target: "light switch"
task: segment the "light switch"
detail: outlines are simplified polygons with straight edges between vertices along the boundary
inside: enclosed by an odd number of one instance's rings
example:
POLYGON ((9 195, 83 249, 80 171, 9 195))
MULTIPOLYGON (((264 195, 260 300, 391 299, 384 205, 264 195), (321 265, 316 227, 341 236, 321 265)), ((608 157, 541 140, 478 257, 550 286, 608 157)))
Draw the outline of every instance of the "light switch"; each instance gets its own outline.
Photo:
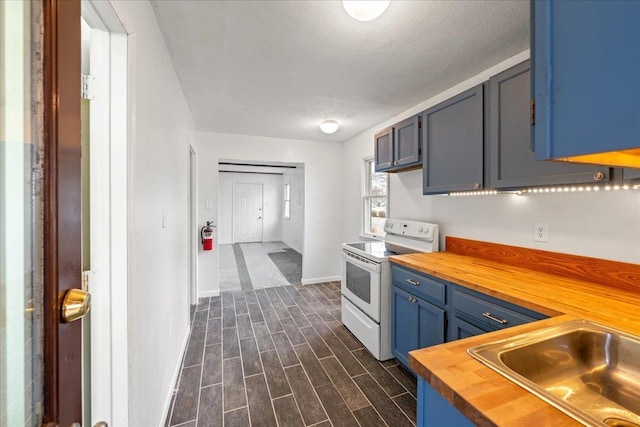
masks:
POLYGON ((213 201, 209 200, 205 201, 205 210, 213 210, 213 201))
POLYGON ((166 208, 163 208, 162 211, 162 228, 167 228, 167 217, 166 208))

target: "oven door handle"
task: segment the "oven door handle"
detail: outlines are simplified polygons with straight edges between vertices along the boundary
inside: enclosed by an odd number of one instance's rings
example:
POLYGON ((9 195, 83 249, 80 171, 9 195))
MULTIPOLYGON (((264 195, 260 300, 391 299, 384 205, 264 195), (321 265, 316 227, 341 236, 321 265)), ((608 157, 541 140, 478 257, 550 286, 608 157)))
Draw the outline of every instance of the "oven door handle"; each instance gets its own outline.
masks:
POLYGON ((353 264, 365 270, 378 273, 381 269, 380 263, 375 263, 370 261, 368 262, 363 261, 353 256, 348 252, 343 250, 343 257, 346 262, 353 264))

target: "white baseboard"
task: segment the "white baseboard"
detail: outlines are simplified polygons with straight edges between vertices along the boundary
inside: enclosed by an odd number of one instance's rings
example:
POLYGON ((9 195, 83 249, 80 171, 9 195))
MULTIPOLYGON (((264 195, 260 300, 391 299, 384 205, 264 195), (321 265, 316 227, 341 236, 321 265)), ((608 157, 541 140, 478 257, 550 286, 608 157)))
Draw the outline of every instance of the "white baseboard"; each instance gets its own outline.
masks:
POLYGON ((177 382, 179 378, 183 360, 186 350, 190 334, 190 323, 189 323, 185 332, 185 334, 177 364, 173 374, 171 383, 167 399, 164 404, 163 415, 160 421, 161 421, 158 427, 164 427, 167 423, 166 417, 170 416, 169 412, 172 399, 173 393, 177 388, 178 386, 177 382))
POLYGON ((214 296, 218 296, 220 295, 220 291, 218 288, 217 290, 203 291, 198 293, 198 298, 210 297, 214 296))
POLYGON ((308 279, 302 279, 301 282, 304 285, 322 283, 326 282, 339 281, 341 280, 341 276, 327 276, 329 277, 324 277, 308 279))

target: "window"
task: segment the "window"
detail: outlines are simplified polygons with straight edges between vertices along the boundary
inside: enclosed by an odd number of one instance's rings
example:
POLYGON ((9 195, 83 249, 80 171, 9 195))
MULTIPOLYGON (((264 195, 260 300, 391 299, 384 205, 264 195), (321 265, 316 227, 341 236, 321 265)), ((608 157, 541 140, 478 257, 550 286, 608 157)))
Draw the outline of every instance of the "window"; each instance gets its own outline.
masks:
POLYGON ((384 225, 388 212, 388 173, 376 173, 373 159, 368 159, 364 162, 363 197, 363 230, 364 234, 370 234, 382 236, 384 233, 384 225))
POLYGON ((284 188, 284 219, 290 219, 291 199, 291 192, 290 183, 285 183, 284 188))

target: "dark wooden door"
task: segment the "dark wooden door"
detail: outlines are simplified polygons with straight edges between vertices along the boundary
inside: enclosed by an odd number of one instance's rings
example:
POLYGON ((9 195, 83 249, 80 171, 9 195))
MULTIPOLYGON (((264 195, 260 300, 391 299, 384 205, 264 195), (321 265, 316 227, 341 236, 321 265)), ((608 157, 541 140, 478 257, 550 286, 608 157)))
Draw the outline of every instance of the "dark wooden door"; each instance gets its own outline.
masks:
POLYGON ((61 319, 61 306, 64 295, 70 288, 81 288, 81 131, 80 120, 81 44, 80 23, 81 15, 80 0, 43 0, 44 121, 45 179, 44 226, 44 319, 44 424, 66 426, 82 422, 82 392, 81 321, 63 323, 61 319))

